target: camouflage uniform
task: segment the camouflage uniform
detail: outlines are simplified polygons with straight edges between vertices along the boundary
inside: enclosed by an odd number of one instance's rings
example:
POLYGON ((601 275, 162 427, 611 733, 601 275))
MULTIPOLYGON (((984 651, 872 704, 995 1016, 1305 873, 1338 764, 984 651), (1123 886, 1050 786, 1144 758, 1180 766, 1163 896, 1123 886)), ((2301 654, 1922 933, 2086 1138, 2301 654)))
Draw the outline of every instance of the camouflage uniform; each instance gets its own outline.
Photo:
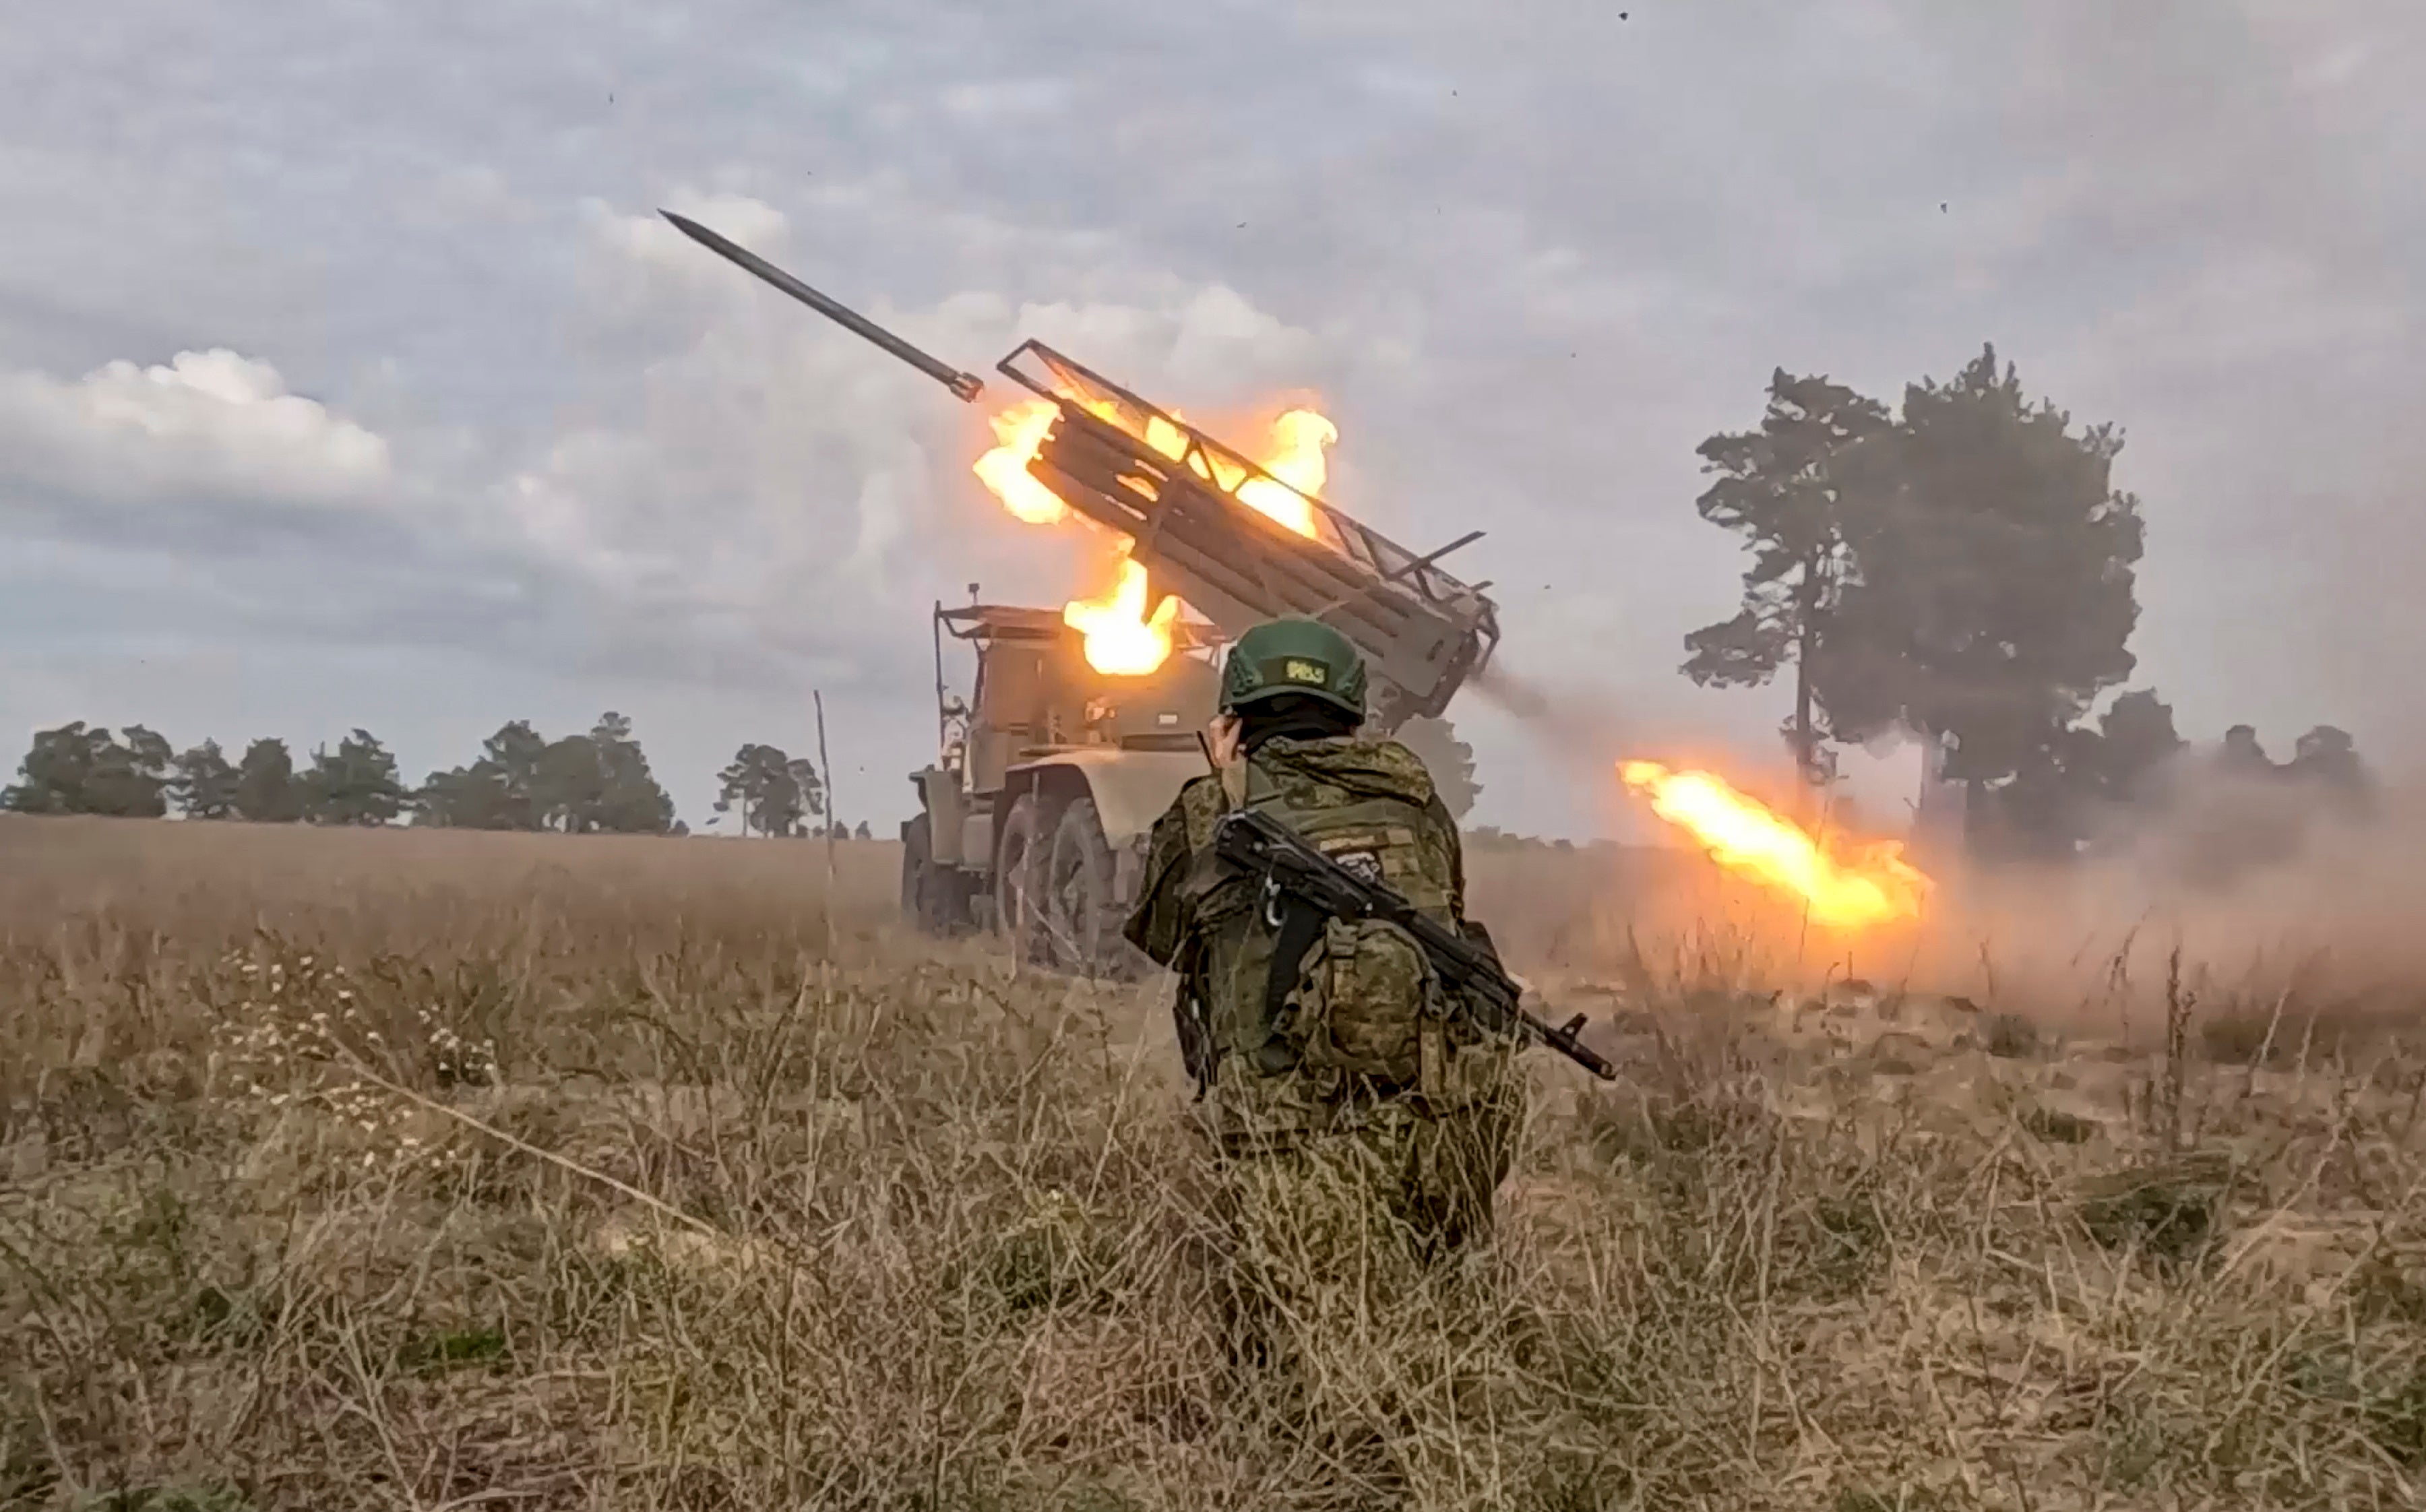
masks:
MULTIPOLYGON (((1485 1042, 1452 1020, 1428 1052, 1416 1086, 1385 1086, 1312 1064, 1277 1032, 1267 987, 1274 933, 1261 919, 1254 879, 1229 876, 1209 850, 1214 825, 1228 800, 1211 775, 1190 783, 1155 827, 1128 939, 1154 960, 1180 971, 1203 1001, 1218 1063, 1201 1109, 1221 1169, 1221 1195, 1231 1243, 1228 1286, 1243 1346, 1255 1357, 1302 1353, 1294 1334, 1327 1318, 1384 1319, 1426 1273, 1491 1234, 1493 1195, 1507 1172, 1520 1100, 1506 1046, 1485 1042)), ((1342 737, 1269 741, 1245 761, 1245 801, 1324 819, 1323 848, 1338 852, 1367 841, 1387 885, 1449 924, 1463 920, 1464 882, 1459 832, 1419 760, 1396 741, 1342 737)))

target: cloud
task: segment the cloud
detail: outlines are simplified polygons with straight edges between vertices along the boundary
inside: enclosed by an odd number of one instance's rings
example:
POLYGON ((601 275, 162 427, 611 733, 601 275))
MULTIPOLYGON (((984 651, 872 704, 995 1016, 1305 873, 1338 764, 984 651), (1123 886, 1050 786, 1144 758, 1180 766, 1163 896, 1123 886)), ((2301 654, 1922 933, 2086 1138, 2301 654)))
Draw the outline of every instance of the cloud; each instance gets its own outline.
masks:
POLYGON ((241 500, 306 507, 344 507, 375 498, 394 479, 389 446, 381 437, 288 388, 274 365, 224 348, 179 352, 167 365, 114 361, 72 383, 33 372, 0 373, 0 481, 73 501, 126 506, 241 500))
MULTIPOLYGON (((671 635, 746 634, 847 675, 906 668, 925 650, 914 619, 920 606, 980 579, 995 593, 1047 603, 1101 588, 1102 541, 1078 523, 1046 532, 1010 520, 968 471, 991 440, 982 419, 1020 392, 998 377, 975 409, 964 408, 930 379, 715 256, 652 214, 591 207, 585 281, 598 295, 589 336, 636 376, 590 423, 563 431, 492 491, 493 514, 517 527, 521 544, 595 590, 601 610, 622 617, 646 609, 671 635)), ((1031 336, 1078 354, 1132 387, 1243 405, 1319 366, 1319 343, 1225 286, 1161 279, 1151 302, 1014 303, 991 289, 964 289, 915 307, 871 300, 868 313, 927 349, 971 367, 1031 336)), ((677 193, 668 199, 704 224, 813 280, 820 275, 793 250, 789 217, 747 196, 677 193)))
MULTIPOLYGON (((1023 332, 1040 335, 1130 386, 1222 422, 1310 389, 1339 423, 1334 501, 1419 549, 1487 526, 1459 564, 1500 582, 1508 663, 1653 728, 1773 755, 1776 694, 1706 694, 1674 675, 1683 633, 1726 612, 1739 566, 1732 542, 1693 517, 1696 441, 1752 422, 1771 365, 1827 372, 1884 396, 1995 342, 2037 393, 2130 433, 2120 476, 2147 505, 2143 663, 2195 728, 2343 722, 2371 747, 2417 697, 2344 652, 2414 642, 2426 616, 2301 547, 2342 536, 2357 568, 2400 559, 2404 373, 2417 367, 2426 144, 2413 90, 2426 12, 2403 0, 2244 0, 2118 11, 2103 0, 2001 10, 1900 0, 1612 9, 1538 0, 1484 8, 1353 0, 1141 9, 712 0, 692 26, 630 1, 485 13, 472 34, 401 1, 275 17, 231 0, 131 0, 151 21, 105 37, 60 7, 14 22, 0 112, 0 189, 79 213, 19 220, 0 257, 0 555, 74 539, 80 603, 22 624, 24 656, 77 640, 72 688, 105 680, 105 634, 223 637, 264 664, 333 665, 310 707, 385 677, 399 720, 436 718, 406 685, 444 660, 447 707, 573 720, 649 697, 716 699, 717 719, 787 718, 811 685, 851 689, 853 762, 891 774, 931 754, 924 611, 980 578, 989 596, 1049 603, 1093 570, 1083 539, 1003 520, 966 472, 986 440, 979 412, 674 233, 655 206, 692 213, 954 362, 980 373, 1023 332), (104 391, 168 417, 161 430, 91 411, 104 391), (196 387, 168 354, 230 367, 196 387)), ((1592 801, 1512 778, 1535 749, 1478 707, 1487 821, 1550 828, 1598 822, 1592 801)))

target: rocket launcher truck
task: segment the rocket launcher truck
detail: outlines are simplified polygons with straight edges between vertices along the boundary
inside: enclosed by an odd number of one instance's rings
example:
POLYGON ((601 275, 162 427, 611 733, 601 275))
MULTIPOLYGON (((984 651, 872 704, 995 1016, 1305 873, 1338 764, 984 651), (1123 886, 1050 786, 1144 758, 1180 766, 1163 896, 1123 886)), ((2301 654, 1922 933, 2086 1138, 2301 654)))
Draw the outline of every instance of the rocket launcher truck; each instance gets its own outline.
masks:
MULTIPOLYGON (((1203 618, 1174 624, 1174 652, 1153 672, 1130 677, 1095 671, 1060 610, 976 603, 933 608, 939 759, 912 776, 921 811, 903 825, 902 908, 923 928, 938 934, 982 927, 1006 935, 1025 957, 1064 971, 1124 975, 1135 963, 1119 929, 1138 888, 1146 833, 1184 783, 1205 769, 1197 736, 1215 712, 1219 648, 1260 621, 1289 613, 1323 618, 1356 644, 1368 663, 1370 727, 1386 733, 1412 718, 1438 716, 1464 683, 1485 667, 1499 638, 1495 602, 1438 564, 1480 531, 1422 555, 1270 474, 1235 449, 1040 342, 1026 340, 996 364, 1000 375, 1058 409, 1027 471, 1076 512, 1131 541, 1129 557, 1147 571, 1151 603, 1172 594, 1203 618), (1313 535, 1302 535, 1239 497, 1247 488, 1286 490, 1309 507, 1313 535), (976 673, 965 700, 946 689, 946 638, 973 651, 976 673)), ((982 396, 984 380, 948 365, 692 219, 664 212, 685 234, 933 378, 965 403, 982 396)))

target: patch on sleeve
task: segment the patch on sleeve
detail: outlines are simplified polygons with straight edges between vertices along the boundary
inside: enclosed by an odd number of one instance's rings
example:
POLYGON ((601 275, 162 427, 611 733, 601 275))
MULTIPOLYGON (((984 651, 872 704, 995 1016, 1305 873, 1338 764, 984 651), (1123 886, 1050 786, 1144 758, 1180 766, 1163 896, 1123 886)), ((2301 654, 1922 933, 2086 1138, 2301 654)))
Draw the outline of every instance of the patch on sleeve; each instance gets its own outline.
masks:
POLYGON ((1382 885, 1385 878, 1383 858, 1375 851, 1367 849, 1355 849, 1334 853, 1331 858, 1347 871, 1368 884, 1382 885))

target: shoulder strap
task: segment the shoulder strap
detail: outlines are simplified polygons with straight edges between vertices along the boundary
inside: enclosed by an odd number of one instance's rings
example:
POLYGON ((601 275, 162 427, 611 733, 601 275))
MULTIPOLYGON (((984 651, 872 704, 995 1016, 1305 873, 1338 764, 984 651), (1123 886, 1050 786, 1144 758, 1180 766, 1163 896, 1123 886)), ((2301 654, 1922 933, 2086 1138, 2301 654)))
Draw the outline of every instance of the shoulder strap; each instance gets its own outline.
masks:
POLYGON ((1296 989, 1301 966, 1316 941, 1322 936, 1326 920, 1321 912, 1300 899, 1285 899, 1267 974, 1263 1021, 1272 1037, 1255 1054, 1260 1069, 1271 1073, 1284 1069, 1295 1058, 1288 1054, 1280 1036, 1287 1010, 1286 1000, 1296 989))

